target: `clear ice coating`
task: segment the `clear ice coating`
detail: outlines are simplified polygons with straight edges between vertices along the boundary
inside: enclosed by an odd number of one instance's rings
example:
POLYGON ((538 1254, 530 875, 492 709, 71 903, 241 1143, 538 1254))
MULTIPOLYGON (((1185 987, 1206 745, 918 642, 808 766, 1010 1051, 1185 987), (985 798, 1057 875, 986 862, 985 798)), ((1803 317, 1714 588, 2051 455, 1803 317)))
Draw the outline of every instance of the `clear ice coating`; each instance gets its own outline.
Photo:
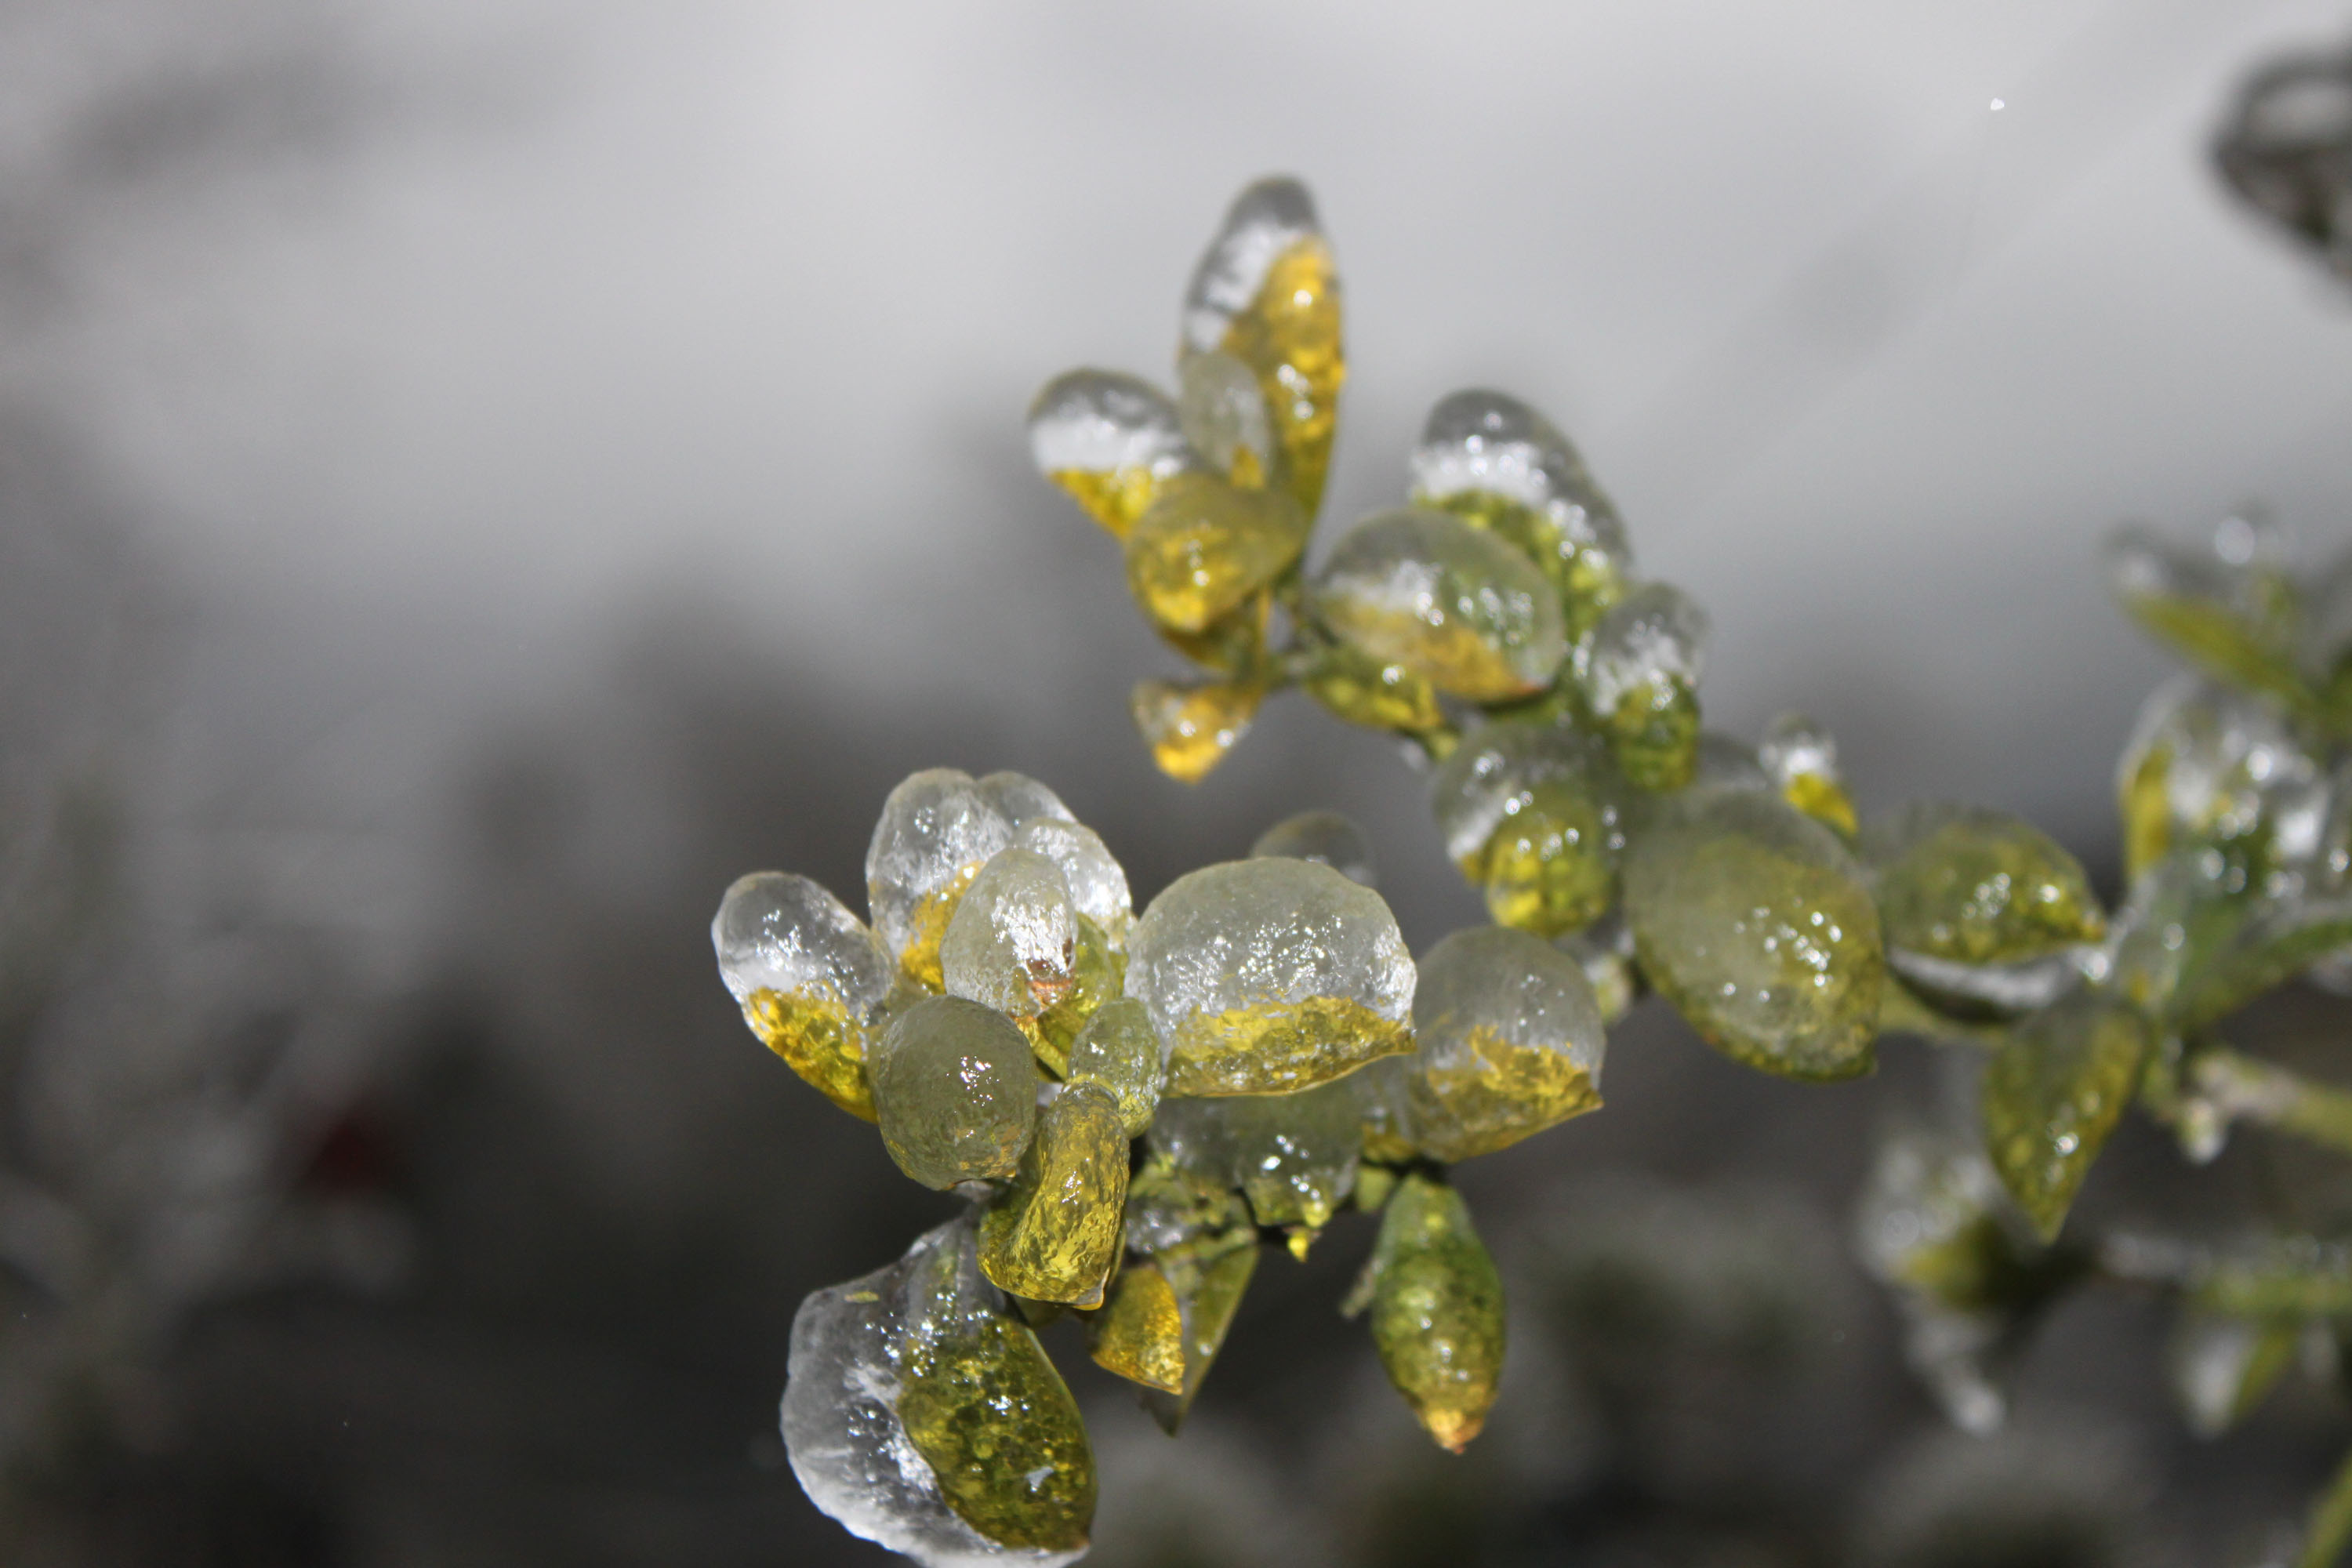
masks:
POLYGON ((1505 1307, 1500 1279, 1457 1193, 1426 1174, 1415 1171, 1403 1176, 1383 1209, 1382 1224, 1366 1270, 1372 1335, 1385 1371, 1434 1441, 1458 1454, 1477 1436, 1498 1392, 1505 1348, 1505 1307))
POLYGON ((1318 574, 1311 600, 1313 613, 1325 626, 1376 661, 1402 666, 1445 692, 1476 702, 1502 701, 1549 687, 1568 650, 1559 597, 1521 550, 1446 511, 1406 507, 1372 515, 1345 535, 1318 574))
POLYGON ((2126 526, 2110 536, 2106 550, 2111 583, 2120 603, 2144 628, 2201 667, 2239 685, 2286 695, 2297 687, 2294 660, 2295 606, 2292 584, 2281 564, 2283 551, 2275 530, 2256 518, 2234 517, 2225 520, 2204 547, 2182 546, 2141 525, 2126 526))
POLYGON ((1309 861, 1327 866, 1369 889, 1377 887, 1375 862, 1369 838, 1356 824, 1339 813, 1325 810, 1310 810, 1286 818, 1269 828, 1251 846, 1252 858, 1286 858, 1309 861))
POLYGON ((1125 537, 1169 478, 1199 466, 1182 430, 1179 409, 1160 390, 1135 377, 1099 370, 1076 370, 1054 379, 1036 397, 1028 414, 1028 429, 1034 465, 1047 478, 1068 491, 1091 516, 1116 537, 1125 537))
POLYGON ((1885 973, 1878 920, 1858 864, 1832 832, 1773 795, 1749 790, 1715 788, 1690 792, 1661 804, 1656 817, 1633 840, 1624 867, 1625 911, 1643 973, 1704 1037, 1738 1060, 1791 1078, 1836 1079, 1869 1071, 1885 973))
POLYGON ((1130 716, 1161 771, 1183 783, 1196 783, 1220 763, 1247 731, 1265 695, 1261 687, 1239 681, 1177 682, 1150 679, 1137 683, 1130 697, 1130 716))
POLYGON ((1176 634, 1203 634, 1278 578, 1298 557, 1309 536, 1309 517, 1291 496, 1279 490, 1245 489, 1206 474, 1184 474, 1169 479, 1125 538, 1127 578, 1134 598, 1156 626, 1176 634))
POLYGON ((1452 933, 1421 960, 1413 1009, 1417 1051, 1404 1063, 1410 1135, 1423 1152, 1453 1163, 1495 1151, 1600 1105, 1600 1078, 1606 1039, 1600 1005, 1582 969, 1573 958, 1528 932, 1488 925, 1452 933))
POLYGON ((1446 852, 1472 884, 1486 889, 1490 915, 1499 922, 1552 936, 1580 929, 1607 910, 1616 893, 1618 858, 1625 842, 1622 803, 1629 789, 1602 742, 1570 729, 1522 721, 1491 721, 1472 733, 1447 757, 1432 780, 1433 805, 1446 852))
POLYGON ((1180 358, 1221 352, 1245 364, 1255 375, 1280 448, 1286 485, 1310 518, 1319 504, 1335 426, 1338 395, 1345 375, 1339 289, 1334 260, 1307 189, 1296 180, 1277 177, 1258 181, 1238 195, 1193 273, 1182 309, 1180 358))
POLYGON ((1851 838, 1858 831, 1856 814, 1839 771, 1835 740, 1829 731, 1804 713, 1786 710, 1769 722, 1756 751, 1756 759, 1772 784, 1790 804, 1851 838))
POLYGON ((1865 1270, 1894 1289, 1905 1321, 1905 1357, 1958 1427, 1980 1436, 1998 1429, 2007 1417, 2007 1397, 1988 1374, 1987 1359, 2007 1336, 2015 1287, 2032 1279, 2039 1250, 2030 1239, 2015 1235, 2005 1217, 2000 1182, 1980 1149, 1938 1134, 1906 1130, 1884 1142, 1857 1206, 1855 1248, 1865 1270))
POLYGON ((951 995, 919 1001, 898 1016, 883 1037, 870 1071, 879 1127, 887 1148, 904 1173, 925 1185, 944 1190, 965 1181, 1012 1177, 1032 1136, 1041 1081, 1027 1037, 1002 1012, 951 995))
POLYGON ((1262 488, 1276 470, 1277 458, 1268 410, 1253 369, 1229 354, 1213 351, 1185 355, 1181 363, 1179 413, 1187 440, 1210 469, 1245 488, 1262 488))
POLYGON ((1073 1082, 1044 1108, 1014 1184, 992 1205, 982 1222, 979 1257, 984 1272, 997 1287, 1028 1300, 1091 1308, 1098 1306, 1119 1253, 1129 1172, 1129 1142, 1118 1104, 1110 1092, 1091 1083, 1073 1082))
POLYGON ((1631 591, 1602 616, 1594 630, 1583 670, 1585 693, 1591 710, 1608 731, 1626 776, 1646 790, 1673 790, 1689 784, 1695 771, 1699 717, 1696 693, 1703 674, 1709 618, 1694 599, 1668 584, 1652 583, 1631 591))
POLYGON ((869 1034, 876 1026, 895 976, 895 965, 868 929, 825 889, 804 876, 763 871, 739 879, 727 891, 710 929, 721 977, 755 1035, 806 1080, 847 1110, 871 1121, 875 1114, 865 1067, 869 1034))
POLYGON ((1409 1020, 1415 971, 1393 917, 1381 897, 1326 866, 1284 858, 1213 864, 1180 879, 1155 899, 1138 922, 1129 942, 1127 993, 1145 1004, 1166 1054, 1168 1096, 1278 1093, 1305 1089, 1354 1070, 1370 1060, 1410 1049, 1409 1020))
POLYGON ((940 944, 940 960, 946 994, 976 1002, 1015 1018, 1034 1017, 1069 992, 1076 956, 1077 913, 1059 866, 1042 853, 1014 846, 990 858, 959 901, 940 944))
POLYGON ((1622 520, 1569 439, 1538 411, 1502 393, 1473 389, 1450 394, 1433 408, 1410 463, 1414 503, 1445 510, 1510 542, 1531 558, 1552 584, 1567 611, 1571 637, 1582 635, 1618 595, 1632 563, 1622 520))
POLYGON ((1328 1222, 1353 1185, 1360 1145, 1360 1107, 1354 1078, 1297 1093, 1162 1100, 1150 1137, 1150 1145, 1198 1184, 1241 1190, 1258 1225, 1319 1229, 1328 1222))
POLYGON ((869 908, 875 932, 908 974, 935 988, 940 984, 937 951, 958 900, 985 862, 1010 844, 1014 826, 992 793, 961 770, 940 768, 916 773, 897 786, 886 801, 868 849, 866 866, 869 908))
POLYGON ((972 1226, 960 1218, 924 1235, 902 1259, 865 1277, 811 1294, 794 1315, 781 1425, 791 1466, 811 1500, 852 1532, 931 1568, 1059 1568, 1084 1556, 1094 1493, 1092 1465, 1074 1404, 1026 1329, 1012 1320, 972 1267, 972 1226), (951 1494, 933 1458, 952 1461, 956 1445, 919 1439, 904 1413, 908 1394, 924 1438, 958 1421, 1001 1429, 1000 1474, 959 1477, 951 1494), (936 1386, 960 1356, 985 1368, 983 1378, 965 1390, 936 1386), (982 1533, 965 1510, 997 1530, 1007 1513, 1018 1518, 1008 1533, 1030 1538, 1018 1545, 982 1533), (973 1404, 983 1390, 999 1394, 992 1409, 975 1413, 973 1404))
POLYGON ((1095 921, 1115 945, 1122 945, 1133 917, 1130 889, 1124 869, 1095 831, 1078 823, 1041 816, 1022 823, 1014 837, 1012 847, 1044 856, 1058 867, 1076 911, 1095 921))
POLYGON ((1889 950, 1962 966, 2009 964, 2040 959, 2098 940, 2105 934, 2105 915, 2079 862, 2045 833, 2011 814, 1943 802, 1916 802, 1872 825, 1863 840, 1863 855, 1874 870, 1883 935, 1889 950))
POLYGON ((2088 1171, 2136 1092, 2153 1044, 2149 1025, 2137 1009, 2105 995, 2084 993, 2067 997, 2021 1022, 1987 1068, 1982 1088, 1982 1110, 1988 1152, 2003 1182, 2044 1240, 2055 1237, 2088 1171))
POLYGON ((1118 1108, 1123 1130, 1129 1138, 1139 1136, 1153 1123, 1162 1072, 1161 1046, 1142 1003, 1123 997, 1106 1002, 1091 1016, 1071 1047, 1064 1080, 1070 1084, 1093 1084, 1109 1094, 1118 1108))
POLYGON ((2124 826, 2126 871, 2135 878, 2175 850, 2186 847, 2221 847, 2241 879, 2272 862, 2295 860, 2318 848, 2326 814, 2327 781, 2275 710, 2261 700, 2186 674, 2163 684, 2146 700, 2118 764, 2116 784, 2124 826))

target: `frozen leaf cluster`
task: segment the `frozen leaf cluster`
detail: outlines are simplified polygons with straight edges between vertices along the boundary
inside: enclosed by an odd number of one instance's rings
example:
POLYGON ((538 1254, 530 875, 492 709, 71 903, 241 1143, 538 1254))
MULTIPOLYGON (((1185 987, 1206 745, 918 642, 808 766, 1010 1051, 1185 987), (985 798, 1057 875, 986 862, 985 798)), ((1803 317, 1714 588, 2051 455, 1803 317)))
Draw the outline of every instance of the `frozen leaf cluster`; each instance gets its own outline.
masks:
POLYGON ((1145 1406, 1172 1433, 1199 1392, 1269 1239, 1301 1257, 1342 1206, 1404 1203, 1369 1295, 1375 1347, 1434 1438, 1455 1448, 1474 1435, 1498 1387, 1504 1311, 1493 1268, 1440 1163, 1499 1148, 1596 1106, 1604 1039, 1599 1003, 1578 961, 1528 933, 1497 928, 1457 934, 1415 963, 1379 892, 1361 831, 1328 812, 1277 824, 1248 857, 1181 877, 1135 916, 1123 868, 1049 789, 1022 775, 933 769, 908 777, 886 800, 868 850, 866 921, 807 877, 762 871, 730 887, 711 928, 721 977, 754 1034, 815 1089, 876 1126, 890 1159, 913 1181, 962 1195, 970 1208, 887 1269, 810 1297, 795 1322, 782 1424, 792 1460, 810 1497, 851 1530, 930 1564, 1067 1562, 1085 1549, 1094 1480, 1084 1426, 1031 1327, 1067 1312, 1081 1316, 1092 1359, 1139 1385, 1145 1406))

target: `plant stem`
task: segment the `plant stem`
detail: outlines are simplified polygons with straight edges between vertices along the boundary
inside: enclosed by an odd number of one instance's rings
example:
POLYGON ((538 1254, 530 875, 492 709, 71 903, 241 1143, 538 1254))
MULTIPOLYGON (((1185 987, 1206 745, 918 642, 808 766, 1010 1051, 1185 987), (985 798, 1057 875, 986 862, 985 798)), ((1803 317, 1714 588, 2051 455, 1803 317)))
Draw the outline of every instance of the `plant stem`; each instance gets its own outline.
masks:
POLYGON ((2352 1538, 2352 1454, 2348 1456, 2313 1505, 2301 1553, 2296 1560, 2296 1568, 2334 1568, 2352 1538))
MULTIPOLYGON (((2198 1053, 2189 1067, 2195 1091, 2212 1104, 2225 1121, 2244 1120, 2259 1122, 2345 1153, 2352 1154, 2352 1092, 2314 1082, 2288 1069, 2222 1047, 2198 1053)), ((2352 1509, 2352 1489, 2347 1489, 2347 1509, 2352 1509)))

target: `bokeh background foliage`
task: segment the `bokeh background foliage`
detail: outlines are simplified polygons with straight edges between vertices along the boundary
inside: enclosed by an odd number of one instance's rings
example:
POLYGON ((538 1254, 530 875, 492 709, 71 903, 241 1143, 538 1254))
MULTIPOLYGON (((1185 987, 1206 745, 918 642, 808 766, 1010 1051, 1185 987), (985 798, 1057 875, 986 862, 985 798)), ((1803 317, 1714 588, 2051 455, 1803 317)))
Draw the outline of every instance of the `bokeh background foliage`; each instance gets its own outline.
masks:
MULTIPOLYGON (((36 1563, 870 1562, 798 1498, 772 1433, 789 1309, 811 1288, 866 1271, 939 1213, 871 1141, 751 1047, 711 977, 703 929, 716 890, 755 864, 853 888, 877 803, 916 766, 1016 767, 1051 782, 1125 859, 1140 898, 1307 805, 1357 816, 1414 947, 1479 918, 1385 746, 1295 704, 1197 792, 1159 780, 1126 730, 1126 683, 1159 657, 1087 526, 1027 471, 1018 416, 1044 375, 1082 360, 1160 374, 1171 324, 1155 318, 1232 189, 1269 167, 1307 172, 1346 254, 1357 384, 1326 505, 1343 520, 1387 500, 1423 409, 1454 385, 1510 385, 1568 426, 1640 531, 1644 567, 1692 589, 1717 618, 1710 719, 1739 732, 1799 702, 1835 729, 1857 797, 1949 795, 2024 812, 2116 887, 2110 765, 2162 662, 2104 602, 2095 542, 2122 515, 2189 525, 2260 498, 2317 553, 2342 537, 2352 327, 2318 268, 2232 211, 2205 155, 2235 80, 2276 49, 2340 36, 2323 5, 1508 7, 838 12, 811 6, 25 3, 1 14, 0 206, 0 1070, 5 1071, 0 1418, 12 1559, 36 1563)), ((1956 1439, 1900 1369, 1894 1321, 1848 1258, 1844 1216, 1881 1123, 1938 1114, 1937 1063, 1897 1049, 1868 1083, 1805 1089, 1740 1072, 1647 1008, 1615 1031, 1606 1113, 1464 1173, 1522 1311, 1504 1405, 1466 1462, 1429 1452, 1329 1310, 1370 1237, 1341 1226, 1303 1268, 1271 1258, 1182 1445, 1080 1372, 1106 1468, 1100 1562, 2075 1563, 2256 1561, 2340 1445, 2341 1405, 2303 1379, 2218 1442, 2189 1437, 2157 1377, 2164 1315, 2114 1293, 2067 1304, 2026 1346, 2007 1436, 1956 1439), (1950 1540, 1954 1517, 1998 1521, 2011 1545, 1950 1540)), ((2192 1184, 2164 1139, 2126 1127, 2081 1200, 2085 1217, 2225 1215, 2282 1190, 2341 1202, 2323 1158, 2250 1137, 2192 1184)), ((2341 1021, 2298 992, 2244 1026, 2325 1077, 2341 1021)))

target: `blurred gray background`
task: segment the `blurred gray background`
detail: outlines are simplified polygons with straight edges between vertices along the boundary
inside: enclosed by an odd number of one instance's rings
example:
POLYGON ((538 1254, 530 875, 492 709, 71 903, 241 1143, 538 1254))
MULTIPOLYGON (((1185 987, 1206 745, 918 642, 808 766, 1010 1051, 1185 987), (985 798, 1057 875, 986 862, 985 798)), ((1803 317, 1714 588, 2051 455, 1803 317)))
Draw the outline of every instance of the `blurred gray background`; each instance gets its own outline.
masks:
MULTIPOLYGON (((1126 602, 1116 549, 1029 470, 1020 418, 1035 387, 1074 363, 1165 374, 1182 281, 1234 191, 1266 171, 1307 179, 1341 257, 1351 365, 1327 524, 1395 500, 1423 412, 1466 384, 1517 391, 1568 427, 1627 515, 1641 567, 1690 588, 1715 616, 1710 721, 1745 735, 1788 705, 1830 723, 1865 813, 1927 793, 2020 808, 2111 869, 2113 760, 2163 663, 2106 601, 2096 542, 2127 516, 2188 531, 2260 502, 2320 555, 2352 532, 2352 301, 2226 199, 2205 155, 2235 83, 2279 48, 2336 43, 2352 16, 2305 0, 1586 5, 762 5, 705 0, 14 0, 0 11, 0 882, 9 903, 0 1041, 25 1330, 0 1359, 0 1436, 21 1458, 20 1551, 52 1563, 867 1562, 801 1503, 765 1431, 798 1295, 883 1260, 938 1206, 756 1048, 710 973, 702 922, 730 876, 766 864, 810 871, 849 897, 882 795, 916 766, 1014 767, 1045 778, 1128 859, 1139 898, 1297 808, 1336 805, 1369 826, 1414 945, 1479 916, 1433 842, 1419 784, 1390 750, 1288 699, 1196 790, 1153 773, 1124 716, 1128 684, 1171 664, 1126 602)), ((1712 1481, 1543 1480, 1558 1495, 1642 1498, 1618 1556, 1607 1523, 1496 1547, 1495 1561, 1821 1563, 1864 1553, 1937 1439, 1843 1251, 1842 1217, 1875 1123, 1937 1104, 1936 1068, 1902 1057, 1875 1085, 1804 1094, 1733 1072, 1645 1011, 1614 1047, 1610 1113, 1492 1163, 1498 1229, 1644 1181, 1631 1207, 1776 1192, 1852 1294, 1791 1396, 1693 1422, 1819 1444, 1763 1535, 1724 1524, 1712 1481), (1603 1184, 1538 1203, 1573 1168, 1603 1184)), ((2189 1487, 2188 1563, 2284 1510, 2325 1457, 2300 1426, 2228 1460, 2185 1448, 2153 1385, 2154 1329, 2094 1317, 2054 1358, 2056 1423, 2100 1407, 2104 1497, 2189 1487)), ((1116 1492, 1234 1483, 1370 1361, 1321 1317, 1352 1262, 1330 1256, 1277 1289, 1203 1470, 1116 1492)), ((1403 1562, 1282 1524, 1276 1493, 1255 1546, 1403 1562)))

